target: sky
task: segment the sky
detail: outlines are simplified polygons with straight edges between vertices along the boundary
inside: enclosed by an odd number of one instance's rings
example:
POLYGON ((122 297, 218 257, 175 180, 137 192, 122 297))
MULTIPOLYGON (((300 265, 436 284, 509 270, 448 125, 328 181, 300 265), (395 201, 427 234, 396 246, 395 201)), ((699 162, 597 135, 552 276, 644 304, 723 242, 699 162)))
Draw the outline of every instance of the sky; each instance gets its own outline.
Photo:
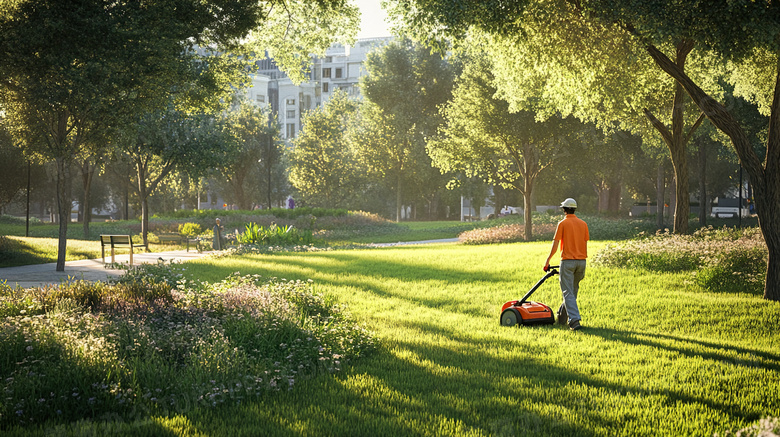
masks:
POLYGON ((384 21, 387 15, 380 5, 381 0, 354 0, 355 4, 360 8, 362 17, 361 28, 357 36, 359 38, 370 38, 375 37, 390 36, 390 32, 388 28, 388 24, 384 21))

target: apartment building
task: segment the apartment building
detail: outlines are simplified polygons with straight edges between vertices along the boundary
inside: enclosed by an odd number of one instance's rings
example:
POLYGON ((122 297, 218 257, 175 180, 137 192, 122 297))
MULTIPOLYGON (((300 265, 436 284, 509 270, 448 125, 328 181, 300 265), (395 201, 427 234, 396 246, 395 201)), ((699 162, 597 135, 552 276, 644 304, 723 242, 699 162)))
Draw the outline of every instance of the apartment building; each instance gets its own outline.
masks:
POLYGON ((360 98, 359 79, 366 74, 364 63, 369 52, 392 41, 392 37, 359 39, 354 46, 347 46, 337 43, 326 50, 325 56, 312 58, 308 81, 297 85, 292 82, 270 58, 257 61, 258 71, 252 75, 252 86, 243 92, 247 98, 259 105, 270 105, 282 128, 282 137, 288 141, 298 135, 302 127, 302 116, 308 111, 325 103, 336 89, 341 89, 351 96, 360 98))

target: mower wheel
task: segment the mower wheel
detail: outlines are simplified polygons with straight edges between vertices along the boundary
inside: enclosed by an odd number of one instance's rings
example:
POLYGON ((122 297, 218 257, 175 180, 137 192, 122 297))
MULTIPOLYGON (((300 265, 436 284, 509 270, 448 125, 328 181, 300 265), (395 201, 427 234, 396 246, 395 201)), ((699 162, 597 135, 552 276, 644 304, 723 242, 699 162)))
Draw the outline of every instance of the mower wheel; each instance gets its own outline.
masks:
POLYGON ((516 325, 522 321, 517 312, 511 309, 507 309, 502 313, 501 318, 501 325, 507 327, 511 327, 516 325))

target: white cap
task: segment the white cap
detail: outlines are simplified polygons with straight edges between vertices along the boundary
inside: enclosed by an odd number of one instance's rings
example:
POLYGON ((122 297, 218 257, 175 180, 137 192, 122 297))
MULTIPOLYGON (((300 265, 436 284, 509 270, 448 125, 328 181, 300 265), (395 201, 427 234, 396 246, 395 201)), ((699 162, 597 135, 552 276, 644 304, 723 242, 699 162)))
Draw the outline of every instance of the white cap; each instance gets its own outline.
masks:
POLYGON ((562 202, 560 206, 564 208, 577 208, 577 202, 572 198, 567 198, 562 202))

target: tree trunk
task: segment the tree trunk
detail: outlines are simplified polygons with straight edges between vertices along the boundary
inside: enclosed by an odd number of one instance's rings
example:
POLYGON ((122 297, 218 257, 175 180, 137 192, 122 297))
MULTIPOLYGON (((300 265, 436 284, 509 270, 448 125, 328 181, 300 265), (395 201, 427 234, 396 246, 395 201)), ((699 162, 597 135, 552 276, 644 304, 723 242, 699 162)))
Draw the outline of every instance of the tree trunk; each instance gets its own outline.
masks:
POLYGON ((707 94, 667 57, 654 46, 647 46, 648 52, 660 68, 680 83, 695 103, 715 126, 730 138, 744 169, 748 172, 756 201, 755 205, 761 230, 767 244, 769 253, 764 295, 767 300, 780 301, 780 109, 780 57, 776 66, 776 80, 773 99, 770 111, 769 130, 765 163, 764 166, 743 129, 727 108, 707 94))
POLYGON ((148 198, 149 192, 147 191, 146 178, 146 169, 142 164, 138 163, 137 166, 138 194, 141 206, 141 231, 143 242, 148 248, 148 198))
POLYGON ((700 207, 698 216, 700 226, 707 226, 707 215, 708 211, 707 204, 707 198, 708 200, 706 185, 706 166, 707 158, 706 151, 707 141, 703 139, 699 139, 698 156, 699 187, 699 199, 700 207))
POLYGON ((65 267, 67 244, 67 227, 70 220, 72 202, 68 195, 67 185, 70 180, 69 175, 70 164, 63 157, 59 157, 55 160, 57 169, 56 194, 57 209, 59 216, 58 255, 55 270, 59 272, 63 272, 65 267))
POLYGON ((402 198, 401 194, 402 182, 402 176, 399 170, 397 174, 396 197, 396 222, 401 222, 401 210, 402 206, 401 204, 402 198))
POLYGON ((83 216, 83 230, 84 238, 88 239, 90 234, 89 227, 91 219, 91 186, 97 166, 97 164, 91 165, 86 158, 82 163, 82 181, 84 193, 82 202, 83 216))
MULTIPOLYGON (((684 108, 685 90, 681 83, 676 82, 672 113, 672 127, 671 131, 645 108, 644 113, 654 127, 661 135, 669 149, 672 163, 674 169, 676 186, 675 190, 674 223, 673 231, 678 234, 686 234, 689 230, 688 221, 690 212, 688 164, 686 147, 687 143, 703 120, 703 113, 692 126, 687 135, 684 132, 684 108)), ((678 70, 684 72, 685 62, 694 45, 694 41, 684 40, 677 45, 676 54, 676 60, 673 62, 667 58, 678 70)))
POLYGON ((657 209, 656 213, 657 223, 657 228, 659 231, 663 231, 665 227, 664 223, 665 179, 665 173, 664 169, 663 162, 659 162, 657 173, 657 184, 656 189, 657 209))
POLYGON ((523 192, 524 204, 524 235, 523 237, 525 241, 530 241, 532 237, 533 233, 532 213, 533 211, 532 196, 534 179, 528 176, 524 178, 524 188, 523 192))

